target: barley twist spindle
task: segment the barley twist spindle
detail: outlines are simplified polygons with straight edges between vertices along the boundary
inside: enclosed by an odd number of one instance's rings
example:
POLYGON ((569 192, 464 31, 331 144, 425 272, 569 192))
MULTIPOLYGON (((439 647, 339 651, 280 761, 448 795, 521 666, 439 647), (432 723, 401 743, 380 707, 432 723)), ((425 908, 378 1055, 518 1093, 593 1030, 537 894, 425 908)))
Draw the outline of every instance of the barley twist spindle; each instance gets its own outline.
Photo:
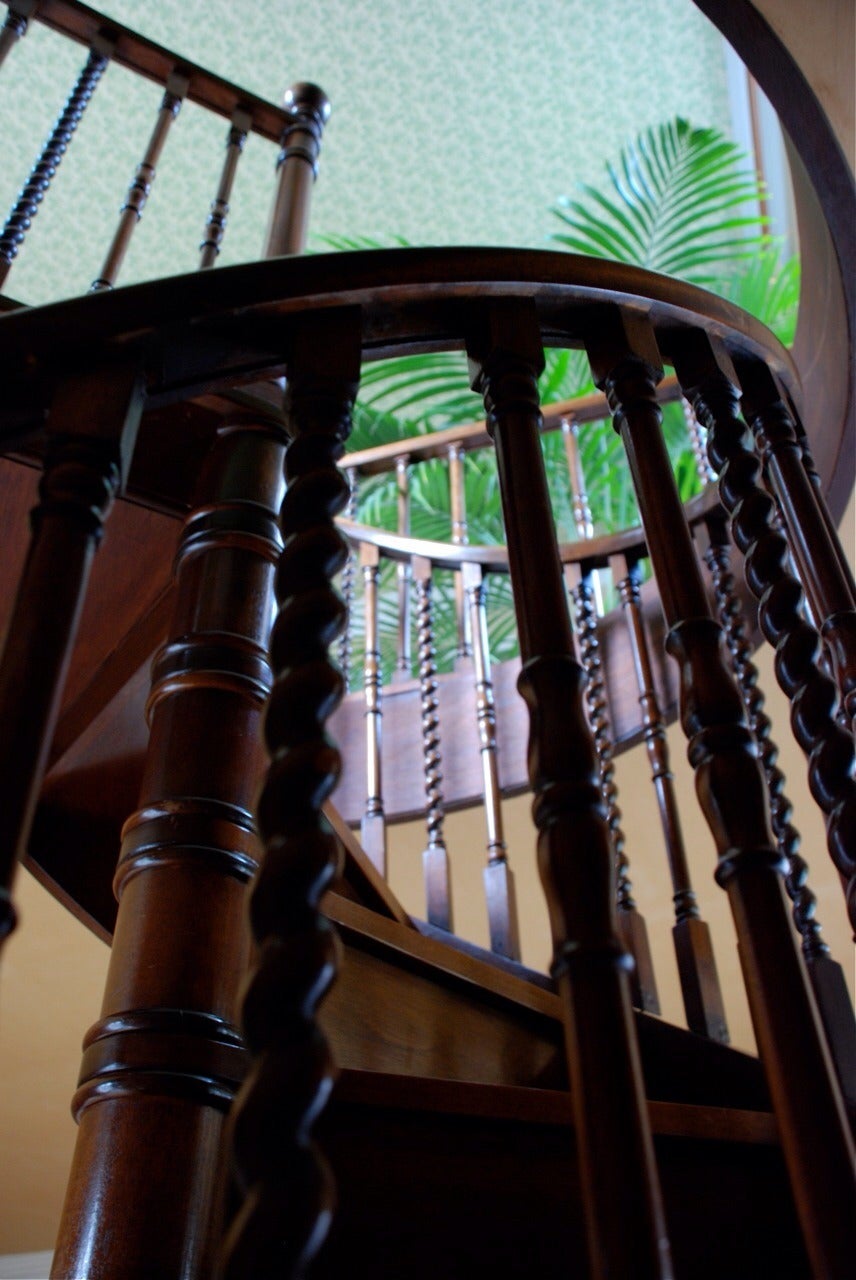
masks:
MULTIPOLYGON (((770 826, 764 774, 738 689, 726 661, 721 629, 712 615, 662 433, 655 386, 662 377, 662 361, 653 328, 644 316, 616 308, 605 309, 588 345, 596 383, 606 393, 626 453, 667 626, 667 651, 677 662, 680 675, 680 716, 696 778, 697 793, 719 855, 715 879, 727 892, 735 922, 753 1022, 777 1120, 780 1139, 810 1257, 817 1275, 847 1274, 856 1244, 856 1158, 841 1095, 793 937, 782 885, 785 866, 770 826), (804 1103, 809 1092, 814 1100, 810 1114, 804 1103)), ((681 377, 682 333, 670 343, 670 353, 681 377)), ((701 423, 709 425, 696 397, 690 396, 701 423)), ((705 334, 695 330, 689 336, 707 342, 705 334)))
POLYGON ((364 542, 360 549, 360 559, 363 575, 364 627, 364 682, 366 746, 366 795, 365 808, 361 823, 361 842, 366 853, 382 876, 386 876, 386 825, 383 802, 382 775, 382 755, 383 679, 378 616, 379 596, 380 561, 378 547, 364 542))
POLYGON ((815 916, 817 898, 808 886, 808 865, 799 853, 801 836, 791 822, 792 806, 784 790, 786 779, 777 764, 778 748, 771 735, 772 724, 765 710, 765 699, 758 683, 758 671, 751 659, 751 651, 731 570, 729 540, 722 513, 712 515, 699 532, 714 589, 718 613, 767 781, 772 825, 780 851, 787 862, 785 888, 792 905, 792 915, 833 1060, 844 1095, 852 1103, 856 1102, 856 1027, 842 969, 832 957, 815 916))
MULTIPOLYGON (((577 535, 582 539, 591 539, 594 535, 593 515, 588 494, 578 437, 578 424, 572 416, 563 416, 560 420, 565 451, 573 514, 577 535)), ((597 571, 593 569, 591 579, 594 595, 594 608, 597 616, 603 616, 604 610, 600 577, 597 571)))
MULTIPOLYGON (((465 455, 461 445, 452 442, 447 451, 449 478, 451 525, 451 541, 454 546, 465 546, 469 543, 464 469, 465 455)), ((455 606, 457 630, 457 657, 460 662, 472 656, 472 631, 471 616, 466 604, 466 595, 461 572, 457 570, 454 575, 455 606)))
POLYGON ((856 726, 856 589, 837 536, 817 485, 811 479, 793 418, 777 379, 759 362, 744 361, 739 368, 744 416, 754 435, 756 447, 763 461, 764 475, 784 517, 785 532, 810 609, 831 660, 840 695, 850 724, 856 726))
POLYGON ((851 923, 856 931, 856 752, 852 736, 833 719, 838 696, 835 685, 817 666, 821 640, 803 615, 803 588, 789 571, 789 546, 773 525, 774 500, 760 487, 761 462, 752 449, 746 425, 737 415, 736 375, 725 351, 706 341, 678 355, 678 374, 699 418, 707 427, 711 463, 719 475, 720 498, 731 519, 732 538, 743 555, 746 581, 759 603, 759 623, 764 636, 775 649, 775 670, 780 685, 792 704, 791 724, 795 737, 807 756, 810 791, 825 815, 829 854, 844 880, 851 923))
MULTIPOLYGON (((399 561, 396 566, 398 613, 398 630, 396 663, 391 679, 392 683, 410 680, 412 675, 410 598, 411 566, 409 561, 399 561)), ((410 530, 410 493, 408 463, 408 455, 402 455, 395 459, 397 498, 397 532, 406 537, 410 530)))
MULTIPOLYGON (((352 614, 355 592, 356 578, 355 557, 353 549, 349 543, 347 561, 343 567, 340 582, 340 592, 347 614, 345 627, 338 642, 337 659, 344 678, 346 693, 350 687, 353 641, 352 614)), ((347 468, 346 473, 349 489, 348 500, 343 514, 349 521, 356 517, 358 491, 358 476, 355 468, 347 468)))
POLYGON ((660 1008, 646 927, 633 896, 618 799, 606 687, 598 635, 593 571, 572 564, 568 569, 573 586, 572 591, 581 664, 587 675, 585 698, 598 760, 600 783, 612 840, 616 877, 616 900, 619 932, 636 964, 630 979, 634 1006, 659 1015, 660 1008))
POLYGON ((16 256, 69 146, 86 108, 105 69, 112 51, 112 44, 99 37, 93 44, 85 64, 59 117, 9 215, 0 237, 0 288, 4 284, 16 256))
POLYGON ((702 429, 691 404, 684 399, 681 404, 697 475, 703 486, 711 482, 715 477, 707 455, 706 443, 702 434, 702 429))
POLYGON ((233 114, 227 137, 223 166, 217 192, 212 202, 200 245, 200 269, 206 269, 213 266, 220 251, 225 232, 232 190, 239 160, 245 146, 246 138, 252 122, 249 112, 239 108, 233 114))
POLYGON ((412 565, 417 601, 417 623, 422 737, 426 802, 427 845, 423 855, 427 918, 430 923, 448 931, 453 929, 448 855, 443 833, 444 811, 436 655, 434 643, 431 563, 418 557, 412 565))
POLYGON ((115 285, 135 229, 140 221, 156 176, 156 169, 171 126, 179 114, 189 83, 188 76, 174 70, 169 76, 153 130, 142 160, 136 170, 119 213, 119 221, 99 274, 90 287, 90 292, 96 293, 111 290, 115 285))
POLYGON ((327 1235, 334 1199, 329 1169, 309 1136, 313 1122, 329 1096, 334 1074, 327 1042, 316 1022, 316 1011, 334 978, 337 958, 336 934, 319 910, 319 901, 338 871, 339 843, 320 812, 339 775, 340 755, 326 735, 323 725, 344 694, 342 677, 327 651, 345 624, 344 607, 331 582, 346 562, 347 547, 333 520, 347 505, 348 485, 337 464, 350 428, 350 414, 359 379, 360 347, 359 316, 346 312, 302 321, 288 367, 287 416, 290 439, 285 458, 286 493, 280 515, 284 547, 275 577, 280 610, 272 635, 273 690, 265 719, 265 735, 271 759, 257 814, 266 851, 251 899, 251 921, 259 958, 247 988, 243 1009, 244 1034, 254 1062, 234 1109, 234 1148, 239 1181, 246 1198, 228 1238, 227 1280, 262 1280, 301 1275, 327 1235))

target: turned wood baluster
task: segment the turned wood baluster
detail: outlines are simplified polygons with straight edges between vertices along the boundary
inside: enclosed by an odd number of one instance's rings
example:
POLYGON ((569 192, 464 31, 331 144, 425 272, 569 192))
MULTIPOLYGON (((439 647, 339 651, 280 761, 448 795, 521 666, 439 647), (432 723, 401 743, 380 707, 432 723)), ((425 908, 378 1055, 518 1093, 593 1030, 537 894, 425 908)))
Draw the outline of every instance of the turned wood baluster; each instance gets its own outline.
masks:
POLYGON ((189 83, 188 76, 174 70, 169 76, 153 130, 143 158, 137 168, 120 211, 118 224, 98 277, 91 283, 90 292, 100 292, 112 289, 115 285, 136 227, 140 221, 156 175, 156 169, 171 126, 179 114, 189 83))
POLYGON ((827 648, 849 723, 856 728, 856 589, 830 518, 822 512, 823 498, 807 471, 803 452, 791 413, 783 398, 779 384, 763 364, 743 361, 737 371, 742 389, 742 406, 764 464, 764 473, 783 516, 786 536, 814 618, 818 620, 820 635, 827 648))
POLYGON ((425 776, 427 845, 423 853, 423 868, 426 892, 426 918, 430 923, 448 931, 453 929, 449 860, 443 833, 444 811, 442 788, 442 760, 439 729, 436 658, 434 645, 432 611, 432 565, 427 559, 417 557, 413 559, 412 574, 416 589, 423 755, 425 776))
POLYGON ((0 34, 0 65, 1 67, 11 49, 26 33, 29 24, 28 20, 32 13, 35 6, 35 0, 18 0, 14 5, 10 4, 0 34))
POLYGON ((856 1025, 842 968, 832 957, 815 916, 816 898, 807 885, 808 865, 798 852, 802 838, 791 822, 792 806, 784 790, 785 778, 777 764, 778 748, 771 735, 772 724, 764 709, 765 700, 759 684, 730 565, 730 548, 725 517, 720 509, 695 531, 713 583, 718 613, 750 725, 756 740, 767 782, 772 826, 780 852, 787 862, 785 887, 792 904, 792 918, 801 940, 801 948, 827 1040, 845 1098, 856 1105, 856 1025))
POLYGON ((651 768, 673 890, 675 921, 672 932, 687 1024, 690 1030, 723 1043, 729 1040, 722 995, 715 962, 709 926, 701 919, 687 860, 670 763, 665 725, 655 689, 649 648, 640 603, 640 569, 637 561, 614 555, 609 562, 627 623, 639 696, 645 744, 651 768))
POLYGON ((538 861, 549 908, 554 949, 553 972, 562 1003, 592 1276, 652 1277, 672 1274, 632 1015, 628 970, 631 961, 615 930, 614 858, 598 779, 598 762, 583 708, 584 671, 576 661, 541 449, 537 377, 544 365, 535 307, 528 300, 494 304, 468 338, 472 384, 485 395, 488 429, 495 443, 523 666, 518 686, 530 710, 529 773, 535 797, 533 811, 538 833, 538 861))
MULTIPOLYGON (((565 451, 575 527, 578 535, 581 539, 591 539, 594 535, 593 516, 589 500, 578 440, 578 425, 572 416, 563 416, 560 421, 565 451)), ((604 611, 601 584, 598 572, 594 569, 591 574, 591 582, 594 593, 594 608, 597 616, 602 616, 604 611)))
POLYGON ((598 760, 600 783, 613 845, 616 874, 617 931, 634 962, 634 967, 630 974, 631 996, 634 1006, 654 1014, 661 1013, 646 925, 633 898, 616 784, 606 690, 598 642, 593 570, 576 564, 566 566, 566 576, 574 603, 580 662, 586 674, 585 699, 598 760))
POLYGON ((58 119, 11 211, 0 236, 0 288, 4 285, 14 260, 46 194, 112 53, 113 43, 99 35, 94 42, 86 62, 58 119))
POLYGON ((467 561, 462 568, 462 578, 469 611, 477 722, 482 772, 488 860, 483 873, 487 906, 491 950, 513 959, 520 959, 519 928, 514 877, 509 865, 503 826, 498 764, 495 709, 487 628, 485 590, 481 566, 467 561))
POLYGON ((379 549, 371 544, 365 543, 360 546, 360 562, 363 574, 364 594, 364 670, 366 749, 366 807, 361 823, 361 842, 366 853, 382 876, 386 876, 386 833, 382 791, 382 671, 378 619, 379 549))
POLYGON ((310 1136, 310 1127, 329 1096, 334 1073, 328 1045, 316 1022, 316 1009, 334 978, 337 956, 336 933, 319 911, 319 901, 337 873, 341 850, 321 810, 340 772, 340 755, 325 734, 324 723, 343 696, 343 678, 327 652, 345 624, 344 608, 331 583, 346 561, 347 547, 334 522, 347 503, 348 485, 337 464, 350 428, 350 415, 358 383, 361 351, 360 314, 348 311, 301 318, 287 365, 287 428, 290 438, 285 461, 286 492, 280 516, 284 547, 276 574, 276 595, 281 607, 271 639, 274 686, 265 719, 265 736, 271 760, 257 811, 265 852, 251 899, 251 923, 258 951, 243 1005, 243 1028, 253 1063, 234 1107, 234 1144, 238 1181, 246 1198, 227 1239, 226 1280, 262 1280, 301 1275, 327 1235, 334 1199, 331 1175, 310 1136))
POLYGON ((283 106, 290 117, 282 135, 277 163, 278 183, 266 241, 265 257, 301 252, 305 246, 308 227, 311 190, 317 174, 317 166, 323 129, 330 116, 330 101, 316 84, 301 82, 291 87, 284 95, 283 106))
POLYGON ((819 510, 826 526, 830 541, 835 552, 841 574, 849 589, 852 601, 856 602, 856 585, 852 570, 840 541, 835 525, 823 494, 822 482, 812 455, 803 425, 796 413, 793 413, 793 421, 804 469, 812 485, 819 510))
POLYGON ((704 487, 716 477, 708 459, 706 446, 702 434, 702 430, 691 404, 685 398, 681 403, 697 474, 704 487))
POLYGON ((92 373, 68 378, 57 387, 47 421, 48 445, 39 490, 39 502, 31 514, 32 537, 8 625, 0 666, 0 886, 0 944, 16 925, 10 890, 18 861, 25 853, 91 567, 109 510, 126 477, 142 409, 142 379, 135 363, 110 367, 97 363, 92 373))
MULTIPOLYGON (((667 649, 680 666, 680 719, 687 736, 699 799, 718 851, 717 881, 727 892, 734 918, 753 1023, 778 1123, 779 1135, 809 1253, 817 1275, 847 1275, 856 1249, 856 1191, 853 1144, 802 963, 795 948, 782 885, 785 866, 770 829, 764 776, 737 687, 726 664, 721 629, 712 617, 660 427, 662 417, 655 393, 663 368, 653 331, 645 318, 609 308, 588 344, 596 384, 605 391, 626 451, 668 630, 667 649)), ((691 396, 702 424, 707 421, 691 396)))
POLYGON ((227 134, 224 162, 218 187, 203 233, 203 239, 200 245, 200 270, 214 266, 224 238, 230 199, 238 164, 252 121, 249 112, 238 107, 233 113, 229 130, 227 134))
MULTIPOLYGON (((346 611, 346 623, 338 643, 337 658, 344 679, 346 694, 350 687, 353 636, 352 625, 352 614, 355 591, 355 558, 353 549, 348 543, 348 556, 342 571, 340 582, 340 592, 346 611)), ((349 488, 348 500, 343 515, 352 521, 356 516, 358 475, 356 469, 352 467, 346 469, 345 473, 349 488)))
POLYGON ((101 1018, 86 1035, 79 1087, 73 1102, 79 1133, 53 1271, 54 1277, 135 1280, 212 1275, 219 1238, 219 1192, 226 1113, 247 1064, 236 1021, 239 989, 249 962, 250 941, 246 923, 247 887, 260 853, 251 804, 262 762, 261 719, 271 681, 268 648, 274 570, 282 545, 276 521, 282 490, 283 429, 278 424, 249 419, 222 427, 202 470, 193 511, 184 524, 176 558, 175 602, 168 640, 155 659, 147 708, 150 732, 138 809, 125 823, 115 885, 119 904, 101 1018))
MULTIPOLYGON (((396 665, 391 678, 391 684, 412 679, 410 605, 411 566, 409 562, 397 562, 396 569, 398 608, 398 629, 396 665)), ((410 500, 408 470, 408 455, 403 455, 395 459, 397 498, 397 532, 405 536, 410 533, 410 500)))
MULTIPOLYGON (((454 546, 464 546, 469 544, 464 473, 464 450, 459 444, 451 444, 447 451, 449 474, 451 520, 451 540, 454 546)), ((472 649, 471 618, 467 605, 463 578, 460 571, 455 571, 454 580, 457 632, 457 656, 459 660, 471 657, 472 649)))
POLYGON ((791 727, 808 760, 808 774, 811 793, 825 815, 829 853, 844 882, 851 925, 856 933, 856 750, 852 735, 835 722, 836 686, 818 666, 820 639, 803 615, 803 590, 790 571, 787 541, 774 527, 774 500, 760 487, 761 462, 751 447, 751 437, 737 413, 737 382, 733 365, 721 345, 700 336, 684 339, 675 354, 677 374, 701 421, 707 426, 711 463, 720 475, 719 488, 722 504, 731 517, 732 539, 743 554, 746 581, 759 603, 759 623, 764 636, 776 650, 775 667, 778 682, 792 704, 791 727))

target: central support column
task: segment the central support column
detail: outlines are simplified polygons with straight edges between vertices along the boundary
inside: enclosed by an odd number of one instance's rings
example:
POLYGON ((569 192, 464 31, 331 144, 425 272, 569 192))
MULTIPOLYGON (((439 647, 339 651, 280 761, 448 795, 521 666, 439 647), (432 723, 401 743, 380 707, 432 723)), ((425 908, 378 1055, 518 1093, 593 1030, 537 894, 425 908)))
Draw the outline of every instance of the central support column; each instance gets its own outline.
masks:
POLYGON ((169 640, 155 660, 148 709, 151 732, 139 808, 126 823, 115 884, 119 908, 101 1020, 88 1032, 74 1110, 80 1129, 52 1276, 93 1280, 173 1280, 214 1275, 223 1127, 227 1108, 244 1072, 245 1052, 235 1023, 238 988, 250 961, 245 889, 258 861, 258 848, 251 808, 262 767, 261 715, 272 681, 267 653, 272 611, 274 567, 282 544, 276 523, 282 488, 283 438, 277 428, 249 422, 222 428, 200 481, 197 507, 185 523, 176 560, 177 598, 169 640))

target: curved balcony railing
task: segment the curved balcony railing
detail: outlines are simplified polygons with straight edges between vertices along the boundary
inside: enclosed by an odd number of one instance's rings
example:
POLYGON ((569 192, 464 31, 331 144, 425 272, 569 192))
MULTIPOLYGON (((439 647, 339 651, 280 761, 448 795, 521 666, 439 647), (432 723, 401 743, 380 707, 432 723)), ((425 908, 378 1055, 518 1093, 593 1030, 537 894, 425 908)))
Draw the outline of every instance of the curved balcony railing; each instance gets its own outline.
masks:
MULTIPOLYGON (((513 883, 494 794, 502 790, 483 579, 508 571, 520 643, 518 686, 528 713, 526 776, 533 793, 538 863, 548 907, 592 1268, 596 1274, 668 1276, 667 1238, 631 1008, 655 1003, 643 928, 632 900, 610 760, 618 742, 641 735, 650 751, 675 892, 676 942, 689 1015, 707 1036, 724 1036, 705 932, 684 870, 660 727, 665 707, 676 702, 736 928, 751 1010, 800 1224, 817 1275, 846 1275, 853 1259, 853 1148, 837 1072, 849 1086, 828 998, 829 976, 735 597, 729 535, 743 559, 762 634, 771 643, 834 862, 856 911, 856 789, 852 727, 856 689, 856 590, 827 512, 803 423, 805 396, 793 357, 752 317, 690 285, 577 255, 480 249, 400 250, 283 258, 113 289, 178 103, 203 73, 130 43, 166 92, 146 151, 90 295, 0 316, 0 443, 42 473, 0 671, 0 854, 4 875, 2 933, 14 925, 9 893, 14 860, 25 858, 89 575, 98 544, 138 508, 186 514, 145 708, 149 726, 139 803, 123 827, 111 972, 102 1016, 88 1035, 75 1109, 81 1133, 54 1274, 169 1274, 214 1272, 223 1119, 245 1073, 231 1123, 242 1207, 227 1236, 225 1275, 300 1274, 324 1237, 332 1207, 328 1176, 308 1135, 333 1081, 317 1009, 336 973, 336 941, 320 902, 337 873, 338 846, 324 813, 341 767, 326 728, 345 691, 330 651, 346 621, 333 584, 349 553, 337 521, 350 497, 340 466, 364 359, 464 347, 496 456, 508 549, 467 548, 456 503, 457 546, 439 548, 343 525, 360 546, 365 585, 366 848, 382 862, 383 794, 377 736, 383 706, 373 599, 382 555, 409 568, 416 604, 429 912, 443 928, 451 922, 441 780, 443 702, 432 656, 432 580, 436 568, 461 573, 457 633, 471 684, 482 791, 488 798, 486 889, 497 951, 515 952, 513 883), (541 454, 537 379, 546 346, 584 349, 627 457, 643 530, 558 549, 541 454), (702 428, 720 491, 683 510, 663 440, 658 389, 669 366, 702 428), (170 1132, 154 1220, 139 1208, 148 1172, 127 1156, 170 1132), (232 1011, 251 948, 243 915, 250 876, 254 960, 239 1034, 232 1011), (599 619, 593 575, 608 570, 620 600, 616 617, 599 619), (626 723, 620 717, 614 656, 631 682, 626 723), (656 609, 639 589, 641 559, 650 560, 656 609), (787 881, 803 945, 800 957, 782 884, 787 881), (257 750, 263 712, 268 763, 257 750), (274 579, 279 610, 269 645, 274 579)), ((115 23, 88 25, 85 8, 53 0, 38 9, 95 47, 0 243, 9 264, 96 81, 100 60, 129 46, 115 23)), ((327 102, 308 90, 287 114, 268 253, 299 248, 327 102)), ((202 265, 209 266, 244 123, 233 118, 202 265)), ((847 451, 846 393, 822 457, 821 476, 847 451)), ((254 104, 207 77, 213 108, 228 114, 254 104)), ((21 36, 13 22, 0 40, 1 55, 21 36)), ((460 441, 448 440, 450 467, 460 464, 460 441)))

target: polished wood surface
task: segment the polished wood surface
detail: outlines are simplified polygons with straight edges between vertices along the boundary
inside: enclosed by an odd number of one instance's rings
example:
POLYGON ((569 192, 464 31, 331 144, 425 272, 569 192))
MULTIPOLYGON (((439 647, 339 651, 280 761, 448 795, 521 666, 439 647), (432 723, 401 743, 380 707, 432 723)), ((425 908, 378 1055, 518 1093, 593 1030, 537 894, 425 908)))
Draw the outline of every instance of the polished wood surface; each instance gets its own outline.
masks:
POLYGON ((519 687, 530 712, 529 766, 538 839, 538 861, 550 916, 554 951, 553 970, 563 1001, 568 1066, 573 1097, 590 1265, 593 1275, 669 1276, 672 1272, 652 1145, 644 1109, 640 1067, 631 1023, 628 958, 615 932, 612 848, 597 780, 597 756, 582 713, 582 668, 576 663, 539 439, 540 419, 536 378, 544 364, 536 312, 530 302, 506 302, 488 307, 467 342, 473 385, 482 392, 495 445, 522 660, 519 687), (608 1226, 618 1219, 621 1233, 608 1226))

